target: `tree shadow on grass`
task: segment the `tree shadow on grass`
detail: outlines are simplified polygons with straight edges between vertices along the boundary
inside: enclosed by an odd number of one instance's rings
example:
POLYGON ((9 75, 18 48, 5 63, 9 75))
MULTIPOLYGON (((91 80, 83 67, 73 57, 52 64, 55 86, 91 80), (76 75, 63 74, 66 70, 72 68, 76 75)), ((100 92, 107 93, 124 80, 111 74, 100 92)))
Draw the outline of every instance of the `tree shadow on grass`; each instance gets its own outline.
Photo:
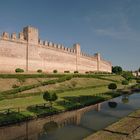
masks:
POLYGON ((67 110, 72 110, 81 108, 87 106, 95 104, 105 100, 105 98, 101 96, 93 96, 84 95, 80 96, 69 96, 63 97, 63 100, 55 102, 59 105, 62 106, 67 110))
POLYGON ((27 110, 34 113, 37 117, 41 117, 53 115, 59 113, 59 110, 53 107, 49 106, 39 105, 40 106, 34 105, 27 107, 27 110))
POLYGON ((0 116, 0 126, 14 124, 14 123, 18 123, 29 120, 33 117, 31 115, 27 114, 24 112, 17 112, 13 111, 9 113, 1 113, 0 116))

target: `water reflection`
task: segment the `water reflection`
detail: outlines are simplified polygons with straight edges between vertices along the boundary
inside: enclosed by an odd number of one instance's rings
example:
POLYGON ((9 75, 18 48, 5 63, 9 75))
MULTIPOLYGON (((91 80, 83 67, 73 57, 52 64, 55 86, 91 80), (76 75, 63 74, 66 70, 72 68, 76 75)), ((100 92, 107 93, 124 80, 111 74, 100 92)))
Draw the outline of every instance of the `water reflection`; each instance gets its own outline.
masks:
POLYGON ((109 102, 114 102, 117 104, 114 108, 110 107, 108 101, 105 102, 101 104, 94 105, 77 110, 64 113, 50 117, 42 118, 28 122, 13 126, 0 128, 0 135, 2 140, 55 140, 80 140, 84 137, 88 136, 92 133, 104 128, 110 124, 127 115, 134 110, 140 108, 140 102, 139 104, 140 94, 134 94, 130 96, 124 96, 116 98, 112 101, 112 100, 109 102))
POLYGON ((125 104, 129 103, 129 96, 127 95, 123 95, 122 98, 122 102, 125 104))
POLYGON ((113 101, 109 101, 111 102, 108 102, 109 107, 112 108, 116 108, 117 107, 117 103, 113 101))
POLYGON ((44 132, 49 133, 50 133, 56 130, 57 128, 58 130, 58 124, 56 122, 52 121, 49 122, 44 124, 43 128, 44 132))

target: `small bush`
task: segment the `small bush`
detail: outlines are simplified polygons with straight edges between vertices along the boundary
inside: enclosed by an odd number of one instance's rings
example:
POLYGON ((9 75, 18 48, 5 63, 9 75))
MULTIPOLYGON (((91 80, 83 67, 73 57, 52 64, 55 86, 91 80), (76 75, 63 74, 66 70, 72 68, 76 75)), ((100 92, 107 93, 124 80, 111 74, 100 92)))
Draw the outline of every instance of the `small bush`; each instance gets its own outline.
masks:
POLYGON ((80 73, 78 71, 74 71, 74 73, 80 73))
POLYGON ((84 73, 89 74, 89 72, 87 71, 84 73))
POLYGON ((64 73, 70 73, 70 71, 64 71, 64 73))
POLYGON ((117 89, 117 85, 114 83, 112 83, 108 85, 108 89, 112 89, 113 90, 117 89))
POLYGON ((24 70, 20 68, 19 68, 15 69, 16 74, 17 73, 21 73, 25 71, 24 70))
POLYGON ((58 71, 57 70, 53 70, 53 73, 58 73, 58 71))
POLYGON ((139 85, 140 83, 140 79, 137 79, 136 81, 139 85))
POLYGON ((123 80, 122 83, 122 85, 128 85, 129 83, 129 81, 127 80, 123 80))
POLYGON ((42 70, 40 69, 37 70, 38 73, 42 73, 42 70))
POLYGON ((134 77, 132 73, 128 71, 124 71, 122 75, 125 79, 129 81, 133 79, 134 77))

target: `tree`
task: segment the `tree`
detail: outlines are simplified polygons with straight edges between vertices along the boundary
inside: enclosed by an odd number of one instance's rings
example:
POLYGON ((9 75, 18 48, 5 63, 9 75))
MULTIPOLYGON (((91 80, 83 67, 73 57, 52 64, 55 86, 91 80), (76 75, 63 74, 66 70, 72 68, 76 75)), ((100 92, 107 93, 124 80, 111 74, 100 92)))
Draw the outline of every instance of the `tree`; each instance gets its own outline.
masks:
POLYGON ((136 81, 139 85, 140 83, 140 79, 137 79, 136 81))
POLYGON ((58 98, 56 94, 57 93, 53 93, 51 97, 51 101, 56 101, 58 98))
POLYGON ((108 85, 108 89, 114 90, 117 89, 117 85, 115 83, 111 83, 108 85))
POLYGON ((57 97, 56 93, 51 94, 47 91, 43 94, 43 98, 45 101, 49 101, 52 108, 52 102, 57 100, 58 97, 57 97))
POLYGON ((123 70, 122 71, 122 67, 118 66, 114 66, 113 68, 112 66, 112 73, 119 74, 121 74, 123 70))
POLYGON ((139 67, 138 72, 140 72, 140 68, 139 67))
POLYGON ((124 71, 122 75, 127 81, 129 81, 134 78, 133 74, 131 73, 133 72, 125 71, 124 71))
POLYGON ((129 83, 129 81, 127 80, 123 80, 122 83, 122 85, 128 85, 129 83))

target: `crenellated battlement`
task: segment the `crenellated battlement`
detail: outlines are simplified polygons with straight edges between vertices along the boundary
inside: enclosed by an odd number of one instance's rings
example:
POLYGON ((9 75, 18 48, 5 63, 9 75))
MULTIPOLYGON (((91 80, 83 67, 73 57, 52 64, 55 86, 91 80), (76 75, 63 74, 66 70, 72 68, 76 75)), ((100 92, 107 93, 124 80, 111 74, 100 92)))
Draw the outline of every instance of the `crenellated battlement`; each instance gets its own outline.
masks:
POLYGON ((1 40, 14 41, 15 41, 15 44, 18 40, 18 42, 22 41, 21 42, 25 41, 26 43, 26 41, 24 37, 23 32, 21 32, 17 35, 15 32, 11 34, 7 33, 8 32, 3 32, 1 36, 0 37, 1 40))
MULTIPOLYGON (((28 27, 23 28, 23 32, 21 32, 17 34, 15 32, 10 35, 9 33, 5 32, 4 31, 0 38, 8 41, 12 41, 13 43, 13 41, 20 43, 21 41, 21 43, 25 42, 26 44, 26 41, 29 45, 34 43, 34 45, 39 46, 45 48, 55 49, 57 51, 61 51, 73 54, 76 54, 76 50, 75 44, 74 43, 73 47, 69 48, 70 47, 65 47, 64 45, 51 42, 52 41, 44 41, 38 38, 38 29, 35 28, 30 26, 26 26, 28 27)), ((81 52, 80 47, 80 46, 78 43, 79 47, 78 45, 79 49, 78 47, 79 52, 77 52, 78 53, 82 56, 87 57, 93 58, 95 56, 92 56, 83 52, 81 52)))
POLYGON ((90 55, 86 53, 81 50, 80 44, 76 43, 71 47, 67 47, 62 44, 56 43, 46 40, 46 41, 39 39, 39 34, 38 29, 30 26, 28 26, 22 29, 24 30, 16 34, 15 32, 11 34, 5 32, 4 31, 0 37, 0 71, 3 70, 3 71, 10 70, 14 70, 19 67, 20 67, 27 70, 36 71, 37 69, 48 70, 50 72, 57 68, 59 72, 60 71, 63 72, 67 70, 72 71, 86 72, 87 71, 102 71, 111 72, 111 68, 112 66, 111 62, 105 61, 107 60, 102 59, 99 53, 93 54, 95 55, 90 55), (8 67, 3 67, 3 63, 6 66, 8 67))

